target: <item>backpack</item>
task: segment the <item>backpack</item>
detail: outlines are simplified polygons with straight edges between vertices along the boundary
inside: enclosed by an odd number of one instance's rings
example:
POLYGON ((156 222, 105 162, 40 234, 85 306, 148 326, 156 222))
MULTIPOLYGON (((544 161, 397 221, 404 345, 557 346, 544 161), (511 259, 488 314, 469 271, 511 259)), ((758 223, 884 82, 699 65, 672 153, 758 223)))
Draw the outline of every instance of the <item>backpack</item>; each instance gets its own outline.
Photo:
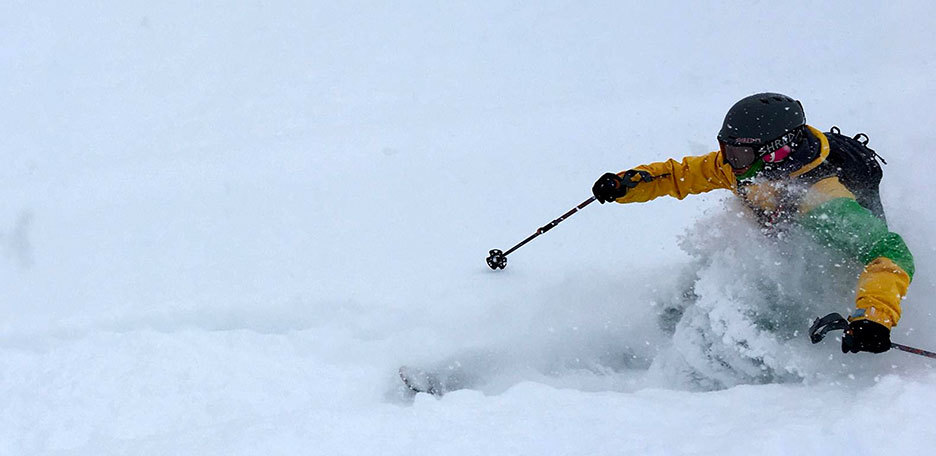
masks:
POLYGON ((864 132, 851 137, 843 135, 838 127, 832 126, 829 132, 824 133, 829 142, 830 152, 822 168, 827 168, 827 173, 836 175, 845 187, 855 195, 857 202, 881 219, 886 221, 883 206, 880 200, 879 186, 883 176, 883 171, 878 159, 886 166, 886 161, 872 149, 868 147, 869 138, 864 132))

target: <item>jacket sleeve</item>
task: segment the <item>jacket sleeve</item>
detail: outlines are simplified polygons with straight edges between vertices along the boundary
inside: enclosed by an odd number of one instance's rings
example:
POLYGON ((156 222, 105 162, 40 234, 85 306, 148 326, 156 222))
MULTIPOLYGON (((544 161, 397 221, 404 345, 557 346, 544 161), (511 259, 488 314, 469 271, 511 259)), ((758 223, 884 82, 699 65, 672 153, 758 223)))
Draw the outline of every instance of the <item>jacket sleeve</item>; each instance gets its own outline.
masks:
MULTIPOLYGON (((716 189, 735 189, 737 182, 730 166, 724 162, 721 152, 717 151, 701 156, 684 157, 680 163, 672 159, 663 162, 659 162, 638 166, 635 170, 649 172, 653 179, 649 182, 640 181, 637 186, 627 191, 626 195, 615 200, 620 203, 646 202, 659 197, 668 195, 683 200, 687 195, 706 192, 716 189)), ((618 174, 623 176, 624 172, 618 174)))
POLYGON ((820 241, 841 250, 865 264, 865 268, 859 277, 856 289, 856 310, 848 320, 867 319, 891 328, 898 323, 901 313, 901 300, 905 297, 914 272, 913 256, 900 236, 890 231, 885 222, 857 203, 853 194, 834 176, 815 183, 808 191, 800 206, 800 215, 803 226, 812 231, 820 241))

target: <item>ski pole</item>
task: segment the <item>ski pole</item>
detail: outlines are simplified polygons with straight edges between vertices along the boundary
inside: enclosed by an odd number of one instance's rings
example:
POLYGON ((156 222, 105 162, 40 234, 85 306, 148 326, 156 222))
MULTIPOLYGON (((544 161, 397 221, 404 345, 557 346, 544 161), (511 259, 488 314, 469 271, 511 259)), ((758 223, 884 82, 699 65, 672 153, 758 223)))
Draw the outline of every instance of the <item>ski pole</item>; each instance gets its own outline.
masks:
POLYGON ((503 269, 507 266, 507 255, 513 252, 542 234, 553 228, 561 222, 597 199, 593 196, 573 208, 558 218, 538 229, 531 235, 516 245, 504 252, 498 249, 493 249, 489 251, 489 255, 485 261, 492 270, 503 269))
MULTIPOLYGON (((848 328, 849 322, 838 313, 831 313, 823 317, 816 319, 809 330, 809 336, 812 343, 815 344, 821 341, 829 331, 848 328)), ((890 348, 897 349, 906 352, 934 359, 936 359, 936 353, 892 342, 890 348)))
POLYGON ((895 348, 902 351, 923 356, 930 358, 936 359, 936 353, 912 347, 892 342, 891 344, 891 348, 895 348))

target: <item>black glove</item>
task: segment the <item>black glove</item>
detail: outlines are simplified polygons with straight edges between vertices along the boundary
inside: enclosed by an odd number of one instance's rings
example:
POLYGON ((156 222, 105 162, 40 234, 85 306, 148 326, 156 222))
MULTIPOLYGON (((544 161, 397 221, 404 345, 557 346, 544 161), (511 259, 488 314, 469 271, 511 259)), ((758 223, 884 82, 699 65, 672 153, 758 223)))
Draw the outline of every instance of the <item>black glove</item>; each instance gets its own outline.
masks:
POLYGON ((594 183, 592 190, 595 197, 600 203, 610 202, 625 195, 627 188, 625 186, 622 178, 616 174, 612 173, 605 173, 594 183))
POLYGON ((890 333, 890 329, 883 325, 869 320, 856 320, 849 323, 849 327, 845 330, 842 342, 842 349, 843 353, 864 351, 875 353, 881 353, 891 349, 890 333))
POLYGON ((640 170, 628 170, 622 176, 612 173, 606 173, 599 178, 593 186, 592 190, 595 197, 600 203, 610 202, 624 196, 629 188, 635 187, 640 181, 635 182, 633 178, 639 175, 641 180, 645 182, 651 182, 653 179, 649 172, 640 170))

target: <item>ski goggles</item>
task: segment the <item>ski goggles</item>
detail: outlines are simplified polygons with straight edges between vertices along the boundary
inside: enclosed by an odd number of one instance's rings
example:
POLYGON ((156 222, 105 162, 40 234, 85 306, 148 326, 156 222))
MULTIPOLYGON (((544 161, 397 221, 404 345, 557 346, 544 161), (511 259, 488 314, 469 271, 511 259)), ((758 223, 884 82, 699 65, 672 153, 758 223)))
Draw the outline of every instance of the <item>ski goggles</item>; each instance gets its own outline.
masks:
POLYGON ((721 151, 724 156, 726 161, 735 169, 743 169, 749 167, 758 160, 764 154, 760 152, 760 146, 756 151, 753 146, 747 145, 738 145, 727 143, 723 141, 719 141, 721 151))
POLYGON ((788 157, 802 137, 803 133, 802 129, 797 129, 763 145, 739 144, 730 143, 719 139, 720 149, 726 160, 734 169, 743 169, 752 165, 759 159, 764 159, 770 162, 779 162, 788 157))

